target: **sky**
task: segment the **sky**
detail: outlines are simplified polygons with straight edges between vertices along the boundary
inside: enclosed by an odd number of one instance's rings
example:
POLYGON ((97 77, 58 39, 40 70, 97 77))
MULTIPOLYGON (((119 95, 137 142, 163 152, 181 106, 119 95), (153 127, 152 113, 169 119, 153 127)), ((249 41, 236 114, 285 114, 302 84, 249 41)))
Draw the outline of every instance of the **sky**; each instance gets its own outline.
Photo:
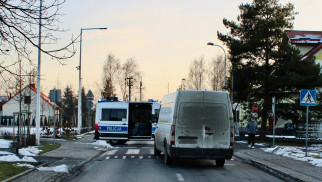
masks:
MULTIPOLYGON (((122 0, 117 1, 107 0, 67 0, 59 12, 65 15, 60 17, 60 27, 69 30, 59 35, 61 37, 59 45, 65 45, 72 37, 78 37, 81 28, 94 28, 107 27, 107 30, 91 30, 83 31, 82 42, 82 84, 87 92, 91 88, 97 100, 100 96, 98 90, 102 77, 102 68, 108 54, 112 53, 123 62, 129 58, 134 58, 139 66, 139 70, 142 74, 143 90, 143 100, 152 99, 162 100, 163 95, 175 91, 180 86, 182 79, 187 77, 191 62, 203 56, 207 60, 224 54, 220 47, 207 46, 208 41, 223 45, 217 38, 217 31, 224 33, 228 32, 221 21, 225 18, 235 21, 239 13, 238 4, 253 2, 249 0, 227 0, 223 1, 203 0, 122 0)), ((74 46, 77 51, 74 57, 66 61, 64 66, 46 56, 42 57, 41 78, 41 86, 43 93, 48 93, 53 87, 64 89, 67 85, 71 85, 75 94, 78 90, 79 73, 76 68, 79 64, 79 42, 74 46)), ((295 17, 294 30, 322 30, 321 14, 322 0, 279 0, 283 4, 290 2, 295 5, 295 10, 300 13, 295 17)))

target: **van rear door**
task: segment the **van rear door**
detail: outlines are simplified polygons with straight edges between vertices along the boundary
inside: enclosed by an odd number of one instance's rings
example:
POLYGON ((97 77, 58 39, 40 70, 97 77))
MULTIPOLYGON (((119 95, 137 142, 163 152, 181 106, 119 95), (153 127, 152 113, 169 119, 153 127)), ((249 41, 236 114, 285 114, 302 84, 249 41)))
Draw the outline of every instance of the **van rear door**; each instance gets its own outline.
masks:
MULTIPOLYGON (((221 101, 223 99, 215 99, 212 97, 221 97, 224 95, 213 95, 209 96, 207 92, 202 92, 181 92, 179 98, 179 104, 178 117, 176 123, 176 131, 177 143, 176 147, 185 148, 229 148, 229 126, 227 105, 221 101), (183 98, 182 95, 186 95, 183 98)), ((202 150, 201 151, 201 155, 207 155, 202 150)))
POLYGON ((127 104, 113 103, 108 103, 107 106, 101 108, 100 115, 100 123, 98 127, 99 132, 103 134, 104 137, 101 138, 107 137, 109 139, 127 139, 128 135, 128 113, 127 104))

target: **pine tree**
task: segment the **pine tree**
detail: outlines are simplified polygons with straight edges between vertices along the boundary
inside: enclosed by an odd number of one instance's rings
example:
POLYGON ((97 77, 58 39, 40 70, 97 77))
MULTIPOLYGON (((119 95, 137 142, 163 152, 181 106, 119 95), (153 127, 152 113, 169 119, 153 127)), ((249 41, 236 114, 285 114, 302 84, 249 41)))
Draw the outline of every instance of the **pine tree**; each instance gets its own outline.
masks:
POLYGON ((261 136, 264 136, 272 102, 272 97, 276 97, 277 100, 288 99, 289 109, 284 113, 285 119, 298 119, 286 114, 293 112, 293 116, 299 116, 298 110, 290 111, 290 108, 301 109, 296 106, 299 105, 298 97, 300 88, 313 89, 321 85, 321 68, 315 63, 313 58, 305 61, 300 61, 301 56, 299 51, 289 43, 285 30, 293 28, 294 15, 298 14, 294 11, 294 7, 290 2, 284 6, 278 3, 278 0, 255 0, 250 4, 242 4, 239 6, 240 14, 237 18, 238 22, 230 21, 226 19, 223 20, 224 26, 230 30, 227 35, 218 32, 218 38, 228 46, 232 65, 231 76, 229 79, 230 89, 233 83, 233 92, 235 101, 250 103, 248 109, 252 104, 256 103, 261 106, 259 114, 262 120, 261 125, 261 136))
POLYGON ((75 107, 76 109, 76 100, 72 90, 71 86, 67 86, 64 91, 64 95, 62 100, 63 112, 63 121, 66 122, 72 122, 76 112, 75 107))
POLYGON ((103 81, 105 82, 104 85, 103 90, 101 90, 101 97, 103 98, 110 97, 114 96, 114 86, 113 86, 111 78, 109 78, 103 81))

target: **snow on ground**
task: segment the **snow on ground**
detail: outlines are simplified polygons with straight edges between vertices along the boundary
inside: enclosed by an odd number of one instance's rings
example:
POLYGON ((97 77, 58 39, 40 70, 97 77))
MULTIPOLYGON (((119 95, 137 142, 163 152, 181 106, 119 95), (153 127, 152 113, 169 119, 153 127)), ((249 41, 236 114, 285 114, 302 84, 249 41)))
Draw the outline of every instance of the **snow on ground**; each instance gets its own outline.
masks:
POLYGON ((40 171, 50 171, 59 172, 63 172, 68 173, 68 166, 64 164, 62 165, 61 165, 53 167, 42 167, 36 168, 40 171))
POLYGON ((39 147, 35 146, 30 146, 26 148, 23 148, 19 149, 19 153, 20 155, 29 156, 37 156, 39 152, 43 151, 37 148, 39 147))
POLYGON ((0 161, 11 162, 38 162, 35 159, 31 157, 25 156, 23 158, 19 158, 19 157, 13 154, 12 155, 8 155, 0 156, 0 161))
POLYGON ((318 167, 322 167, 322 153, 321 149, 322 145, 317 145, 309 147, 308 148, 307 156, 305 156, 305 147, 301 147, 283 146, 278 146, 270 148, 261 148, 266 152, 268 152, 273 154, 291 158, 295 160, 298 160, 307 162, 313 165, 318 167))
POLYGON ((9 148, 12 142, 11 140, 0 139, 0 148, 9 148))
POLYGON ((34 168, 34 166, 30 164, 24 163, 22 164, 20 163, 15 164, 20 167, 34 168))
POLYGON ((115 148, 109 144, 104 140, 97 140, 96 142, 92 143, 92 145, 104 147, 105 149, 105 147, 108 148, 115 148))

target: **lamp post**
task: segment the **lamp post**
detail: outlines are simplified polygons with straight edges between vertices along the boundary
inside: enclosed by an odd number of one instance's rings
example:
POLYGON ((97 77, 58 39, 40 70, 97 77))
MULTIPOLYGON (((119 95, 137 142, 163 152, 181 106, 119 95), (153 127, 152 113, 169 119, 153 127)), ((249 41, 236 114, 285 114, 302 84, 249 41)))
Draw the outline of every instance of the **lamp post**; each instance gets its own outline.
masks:
POLYGON ((80 135, 80 131, 82 122, 82 112, 81 108, 82 109, 81 105, 82 101, 81 96, 82 96, 81 81, 81 62, 82 46, 82 34, 83 30, 95 30, 102 29, 100 30, 106 29, 108 28, 81 28, 80 37, 80 53, 79 66, 77 68, 79 71, 79 84, 78 101, 78 132, 80 135))
POLYGON ((213 43, 212 42, 208 42, 207 45, 216 46, 220 47, 224 52, 225 58, 224 68, 225 70, 224 83, 224 87, 226 87, 226 64, 227 58, 225 49, 221 46, 213 43))

